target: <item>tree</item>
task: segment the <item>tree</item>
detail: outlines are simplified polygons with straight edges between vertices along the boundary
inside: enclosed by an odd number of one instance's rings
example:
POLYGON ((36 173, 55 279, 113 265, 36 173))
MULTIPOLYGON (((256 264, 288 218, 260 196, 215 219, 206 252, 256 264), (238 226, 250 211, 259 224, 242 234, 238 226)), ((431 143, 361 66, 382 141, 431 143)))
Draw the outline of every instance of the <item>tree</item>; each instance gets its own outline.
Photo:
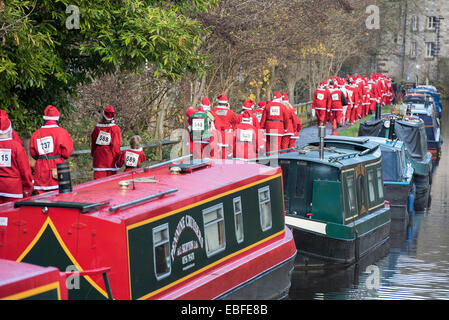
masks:
POLYGON ((187 15, 208 10, 217 0, 187 0, 169 1, 155 0, 151 1, 137 0, 108 1, 92 0, 58 0, 28 1, 16 0, 6 1, 0 0, 0 97, 16 128, 21 128, 20 133, 28 135, 41 123, 42 112, 47 104, 54 104, 63 111, 70 110, 71 104, 69 96, 76 94, 76 90, 80 84, 88 83, 101 76, 114 73, 118 70, 124 72, 134 72, 141 69, 145 64, 152 65, 155 77, 160 77, 172 81, 180 80, 185 73, 201 74, 206 58, 198 52, 205 30, 198 22, 187 15))

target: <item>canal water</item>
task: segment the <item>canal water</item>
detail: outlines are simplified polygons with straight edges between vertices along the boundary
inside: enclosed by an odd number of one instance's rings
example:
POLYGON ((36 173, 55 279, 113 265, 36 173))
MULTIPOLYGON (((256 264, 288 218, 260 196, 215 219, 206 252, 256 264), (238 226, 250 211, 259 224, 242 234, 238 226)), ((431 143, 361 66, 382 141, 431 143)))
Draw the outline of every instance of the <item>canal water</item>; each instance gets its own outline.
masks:
POLYGON ((365 258, 358 264, 344 270, 310 271, 295 271, 292 276, 292 285, 289 295, 289 299, 294 300, 441 300, 449 300, 449 113, 443 112, 441 123, 441 133, 444 140, 440 162, 434 164, 433 181, 431 188, 431 206, 427 213, 414 215, 408 226, 393 226, 399 231, 391 235, 390 239, 384 246, 365 258))

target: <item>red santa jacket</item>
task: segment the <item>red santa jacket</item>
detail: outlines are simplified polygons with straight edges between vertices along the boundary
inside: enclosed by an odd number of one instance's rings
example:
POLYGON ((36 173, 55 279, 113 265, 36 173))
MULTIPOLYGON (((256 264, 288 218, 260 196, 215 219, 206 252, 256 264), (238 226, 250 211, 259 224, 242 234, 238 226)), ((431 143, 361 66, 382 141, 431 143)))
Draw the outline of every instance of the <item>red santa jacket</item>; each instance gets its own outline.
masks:
POLYGON ((254 113, 256 111, 252 111, 246 110, 242 112, 237 116, 237 123, 240 123, 245 122, 255 126, 258 131, 260 127, 259 119, 258 121, 258 119, 254 113))
POLYGON ((258 132, 255 126, 247 122, 242 122, 237 124, 234 130, 234 142, 233 157, 236 159, 251 159, 256 158, 259 149, 259 145, 264 142, 259 139, 258 132))
POLYGON ((221 137, 220 141, 216 141, 219 147, 228 147, 232 142, 233 138, 232 129, 238 124, 238 119, 234 112, 230 109, 226 107, 219 105, 211 110, 211 113, 214 118, 214 125, 216 130, 221 133, 220 137, 221 137))
POLYGON ((91 154, 93 158, 93 171, 117 171, 120 169, 115 165, 120 156, 121 152, 120 148, 121 142, 121 131, 118 125, 114 123, 104 124, 98 123, 91 134, 91 154))
POLYGON ((265 130, 265 134, 269 136, 283 136, 287 131, 289 125, 291 124, 290 119, 290 112, 285 105, 279 102, 269 102, 267 106, 265 107, 260 124, 261 128, 265 130))
POLYGON ((253 110, 253 115, 257 118, 259 125, 260 128, 260 122, 262 118, 263 112, 264 109, 260 108, 253 110))
POLYGON ((121 168, 124 164, 126 167, 125 171, 129 171, 134 169, 139 168, 141 163, 147 160, 147 159, 143 150, 143 148, 138 148, 140 149, 130 149, 122 151, 122 152, 117 162, 117 166, 121 168))
POLYGON ((300 132, 302 128, 302 125, 301 121, 297 115, 295 111, 293 114, 294 126, 294 135, 290 138, 295 139, 299 139, 299 132, 300 132))
POLYGON ((5 139, 0 139, 0 196, 12 198, 21 198, 29 196, 33 190, 33 179, 29 161, 23 146, 10 137, 5 139))
POLYGON ((49 120, 39 129, 34 132, 30 141, 30 154, 36 161, 34 168, 34 189, 47 191, 58 189, 58 183, 56 179, 53 179, 52 173, 52 169, 56 169, 58 163, 62 163, 69 158, 73 151, 73 142, 68 132, 64 129, 58 126, 57 122, 53 120, 49 120))
POLYGON ((344 94, 343 93, 340 89, 334 88, 335 89, 330 89, 331 107, 331 111, 343 111, 343 105, 347 105, 347 101, 344 94))
POLYGON ((319 110, 329 110, 331 105, 330 94, 329 90, 328 90, 324 88, 317 88, 314 93, 313 100, 312 109, 319 110))

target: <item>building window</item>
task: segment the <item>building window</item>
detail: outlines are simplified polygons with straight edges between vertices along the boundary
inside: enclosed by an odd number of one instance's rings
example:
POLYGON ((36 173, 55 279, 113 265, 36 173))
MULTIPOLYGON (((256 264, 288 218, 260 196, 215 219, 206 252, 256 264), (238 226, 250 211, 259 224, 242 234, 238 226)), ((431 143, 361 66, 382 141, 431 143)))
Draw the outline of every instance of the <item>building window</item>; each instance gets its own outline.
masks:
POLYGON ((426 58, 431 58, 435 57, 435 43, 433 42, 426 42, 426 58))
POLYGON ((418 16, 414 15, 413 17, 412 15, 412 22, 411 20, 412 27, 412 31, 418 31, 418 16))
POLYGON ((410 56, 412 57, 416 57, 417 45, 418 44, 414 41, 412 42, 411 43, 410 52, 410 56))
POLYGON ((271 228, 272 224, 271 202, 270 197, 270 192, 269 185, 258 190, 259 198, 259 199, 260 221, 262 230, 265 231, 271 228))
POLYGON ((234 214, 235 224, 235 229, 237 242, 240 243, 242 242, 244 238, 243 227, 243 219, 242 210, 241 197, 239 197, 233 199, 234 214))
POLYGON ((206 250, 207 258, 225 249, 225 239, 224 218, 224 214, 223 205, 222 203, 203 210, 204 232, 205 234, 206 250))
POLYGON ((377 175, 378 193, 379 199, 383 199, 384 195, 383 189, 384 187, 382 175, 382 170, 379 166, 379 168, 377 168, 377 175))
POLYGON ((433 16, 429 16, 431 17, 427 17, 427 29, 430 30, 435 30, 437 22, 437 17, 433 16))
POLYGON ((171 263, 169 249, 169 233, 168 224, 164 224, 153 229, 153 245, 155 268, 155 275, 158 280, 164 278, 170 274, 171 270, 171 263))

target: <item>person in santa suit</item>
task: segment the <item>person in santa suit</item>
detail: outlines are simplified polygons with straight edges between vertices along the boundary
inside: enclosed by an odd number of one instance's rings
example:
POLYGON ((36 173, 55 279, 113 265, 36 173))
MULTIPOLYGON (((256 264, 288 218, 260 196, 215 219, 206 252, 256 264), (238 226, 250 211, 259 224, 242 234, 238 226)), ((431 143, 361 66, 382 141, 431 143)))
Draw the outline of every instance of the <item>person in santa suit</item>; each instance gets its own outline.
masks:
POLYGON ((142 138, 138 134, 130 138, 130 149, 122 151, 122 152, 117 162, 117 166, 121 168, 124 164, 126 167, 124 171, 130 171, 140 167, 141 163, 146 161, 147 159, 142 147, 142 138))
MULTIPOLYGON (((296 115, 295 116, 296 109, 290 104, 288 96, 286 92, 282 93, 282 104, 284 104, 289 113, 288 115, 289 121, 287 128, 287 130, 282 138, 281 145, 281 149, 284 150, 289 149, 291 145, 292 139, 292 137, 296 135, 295 129, 297 124, 296 115)), ((286 153, 287 151, 283 152, 286 153)))
POLYGON ((193 152, 193 142, 191 133, 192 131, 191 123, 191 119, 190 116, 195 113, 199 111, 193 107, 189 107, 186 112, 186 118, 188 123, 189 139, 189 147, 191 155, 193 152))
POLYGON ((229 104, 228 97, 224 94, 220 94, 217 98, 218 105, 210 111, 215 119, 215 128, 222 134, 218 137, 221 139, 217 142, 222 159, 227 159, 232 157, 233 153, 233 128, 238 124, 238 119, 235 113, 230 109, 229 104))
POLYGON ((243 104, 242 108, 242 112, 237 116, 237 122, 240 123, 243 121, 248 121, 253 125, 255 126, 258 131, 260 127, 260 124, 258 119, 254 114, 253 107, 254 109, 254 102, 251 100, 246 100, 243 104), (248 119, 250 120, 242 120, 244 114, 248 114, 248 113, 252 116, 248 119))
MULTIPOLYGON (((11 129, 12 135, 12 139, 18 142, 23 146, 23 142, 22 140, 15 130, 13 128, 11 129)), ((9 118, 8 114, 4 110, 0 109, 0 116, 5 116, 3 117, 9 118)))
POLYGON ((0 204, 20 199, 29 197, 33 190, 33 178, 28 158, 22 145, 14 139, 12 137, 12 128, 10 119, 2 114, 0 117, 0 204))
POLYGON ((312 116, 317 118, 317 126, 325 126, 327 122, 328 111, 330 111, 331 100, 330 99, 330 93, 328 89, 328 82, 321 82, 319 86, 315 91, 313 96, 312 107, 312 116))
POLYGON ((252 123, 252 119, 253 115, 249 110, 245 110, 242 114, 242 121, 235 126, 234 131, 234 141, 233 158, 235 159, 242 160, 253 159, 257 158, 259 150, 262 149, 260 145, 264 141, 259 138, 259 131, 257 127, 252 123))
POLYGON ((330 116, 330 120, 332 124, 332 135, 336 135, 338 134, 336 130, 339 126, 342 126, 343 116, 343 107, 348 104, 344 94, 341 89, 337 85, 333 85, 333 83, 330 84, 331 88, 328 90, 330 91, 331 103, 330 116))
POLYGON ((291 123, 291 117, 290 112, 284 104, 282 104, 282 95, 278 92, 274 92, 274 96, 273 100, 268 103, 265 108, 262 117, 260 125, 265 132, 266 142, 266 152, 273 156, 273 152, 281 150, 282 138, 287 131, 291 123))
POLYGON ((102 120, 95 127, 91 135, 91 154, 93 158, 93 167, 94 173, 93 178, 97 179, 116 174, 120 168, 116 165, 121 153, 121 131, 119 126, 115 122, 115 109, 111 106, 107 106, 102 113, 102 120))
POLYGON ((259 101, 257 108, 253 110, 253 112, 254 116, 258 119, 259 125, 262 117, 263 111, 265 107, 266 104, 265 101, 259 101))
POLYGON ((41 193, 58 189, 57 172, 57 164, 66 162, 64 161, 70 157, 74 149, 73 142, 69 133, 58 125, 60 114, 57 108, 49 104, 45 109, 43 117, 46 121, 44 125, 33 133, 30 140, 30 154, 32 158, 36 160, 34 167, 34 189, 37 193, 41 193))

